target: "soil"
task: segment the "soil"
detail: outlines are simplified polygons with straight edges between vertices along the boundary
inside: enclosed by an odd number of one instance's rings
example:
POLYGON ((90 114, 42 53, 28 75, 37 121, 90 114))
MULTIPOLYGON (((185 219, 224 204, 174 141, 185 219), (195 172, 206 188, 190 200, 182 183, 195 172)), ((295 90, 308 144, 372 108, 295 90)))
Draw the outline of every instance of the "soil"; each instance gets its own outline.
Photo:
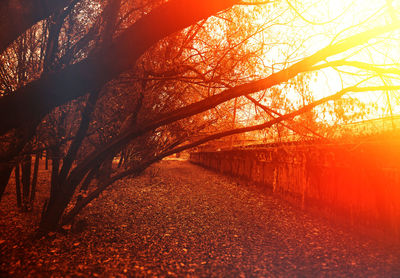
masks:
POLYGON ((13 183, 9 185, 0 205, 0 277, 191 277, 317 277, 400 277, 400 249, 398 245, 389 245, 357 234, 347 229, 298 209, 272 195, 262 188, 215 173, 184 161, 163 161, 149 168, 142 176, 117 182, 81 213, 67 234, 52 234, 47 238, 32 242, 31 237, 38 223, 43 203, 47 196, 49 171, 40 169, 38 198, 31 212, 17 211, 13 183))

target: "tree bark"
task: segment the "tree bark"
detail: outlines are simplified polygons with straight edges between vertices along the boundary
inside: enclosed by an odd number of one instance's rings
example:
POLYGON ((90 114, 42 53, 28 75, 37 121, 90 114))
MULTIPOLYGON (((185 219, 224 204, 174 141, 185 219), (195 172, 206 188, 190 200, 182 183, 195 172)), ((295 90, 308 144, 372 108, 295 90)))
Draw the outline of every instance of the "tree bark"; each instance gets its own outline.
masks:
POLYGON ((16 192, 17 206, 18 208, 22 208, 21 188, 20 171, 20 166, 19 162, 18 162, 15 167, 15 176, 16 192))
POLYGON ((45 153, 45 170, 48 170, 48 159, 49 161, 48 156, 48 150, 46 150, 45 153))
POLYGON ((31 154, 27 155, 23 158, 21 170, 22 170, 21 180, 22 182, 22 207, 24 211, 28 211, 29 209, 29 200, 31 185, 30 183, 31 179, 31 154))
POLYGON ((98 169, 92 169, 88 174, 82 183, 80 190, 80 192, 81 194, 79 194, 76 202, 77 204, 81 202, 83 198, 83 193, 85 193, 88 191, 89 187, 90 184, 94 177, 97 173, 98 169))
POLYGON ((58 195, 51 198, 44 209, 39 226, 38 234, 39 236, 44 235, 52 231, 58 231, 59 227, 60 220, 66 208, 68 203, 65 198, 60 194, 56 194, 58 195))
POLYGON ((10 164, 6 163, 2 164, 0 164, 0 201, 3 195, 10 178, 13 167, 14 166, 10 166, 10 164))
POLYGON ((51 175, 51 183, 50 196, 50 200, 52 200, 56 196, 59 189, 59 184, 58 180, 60 163, 60 152, 58 149, 58 147, 53 147, 53 149, 51 151, 51 160, 52 164, 51 175))
POLYGON ((39 226, 38 235, 39 237, 46 234, 51 231, 55 231, 58 227, 58 223, 60 218, 66 207, 64 195, 60 186, 58 176, 59 178, 60 158, 60 151, 58 147, 54 146, 50 151, 52 165, 51 174, 51 181, 50 196, 44 207, 39 226))
POLYGON ((30 201, 30 205, 32 208, 35 199, 36 191, 37 180, 38 176, 39 164, 41 153, 37 152, 36 155, 35 159, 34 166, 33 174, 31 184, 31 190, 30 201))

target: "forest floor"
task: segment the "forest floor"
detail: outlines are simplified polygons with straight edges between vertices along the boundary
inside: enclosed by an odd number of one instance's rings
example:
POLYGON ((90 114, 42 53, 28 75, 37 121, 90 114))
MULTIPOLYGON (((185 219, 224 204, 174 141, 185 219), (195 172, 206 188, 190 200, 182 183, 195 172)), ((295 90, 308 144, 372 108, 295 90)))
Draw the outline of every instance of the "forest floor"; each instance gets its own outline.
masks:
POLYGON ((32 211, 24 213, 17 210, 13 185, 9 186, 0 204, 0 277, 198 277, 304 277, 400 277, 400 246, 386 244, 361 235, 300 210, 266 192, 262 188, 221 175, 183 161, 162 161, 146 171, 142 176, 134 179, 126 179, 116 183, 89 206, 79 217, 77 222, 67 235, 55 234, 49 238, 31 242, 28 236, 34 232, 39 219, 41 207, 47 191, 45 186, 49 173, 42 169, 40 177, 37 203, 32 211))

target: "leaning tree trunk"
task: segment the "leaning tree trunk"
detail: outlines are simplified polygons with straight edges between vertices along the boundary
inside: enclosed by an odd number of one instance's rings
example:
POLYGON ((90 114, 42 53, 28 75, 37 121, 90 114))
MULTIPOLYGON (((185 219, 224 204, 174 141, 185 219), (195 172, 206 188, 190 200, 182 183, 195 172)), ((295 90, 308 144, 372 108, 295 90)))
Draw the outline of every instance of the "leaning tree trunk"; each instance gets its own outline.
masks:
POLYGON ((51 151, 51 179, 50 198, 46 202, 44 206, 39 227, 37 234, 37 237, 40 237, 58 229, 60 220, 63 213, 67 206, 68 202, 66 199, 66 194, 63 192, 59 177, 60 159, 60 153, 57 147, 53 147, 51 151))
POLYGON ((96 174, 96 172, 99 170, 97 169, 92 169, 88 174, 82 184, 80 190, 80 194, 79 194, 77 199, 77 203, 80 203, 83 198, 84 198, 83 195, 87 195, 86 194, 89 188, 90 183, 93 179, 96 174))
POLYGON ((60 168, 60 159, 61 153, 58 147, 55 147, 52 151, 52 166, 51 185, 50 198, 44 209, 39 227, 38 236, 48 233, 50 231, 54 231, 58 229, 60 224, 61 218, 64 212, 71 200, 76 189, 83 179, 70 179, 72 174, 70 172, 72 166, 82 142, 85 137, 90 123, 91 115, 95 107, 100 91, 99 89, 90 94, 84 110, 82 113, 82 119, 74 139, 69 148, 68 152, 64 157, 61 169, 60 168))
MULTIPOLYGON (((61 209, 61 205, 59 187, 60 189, 59 180, 60 156, 60 151, 58 146, 53 146, 49 152, 51 159, 51 177, 50 196, 48 200, 44 205, 40 223, 39 226, 38 237, 56 229, 58 224, 58 220, 61 216, 63 212, 61 209)), ((46 157, 48 154, 46 151, 46 157)))
POLYGON ((22 207, 24 211, 28 211, 30 209, 29 206, 29 202, 31 183, 31 165, 32 167, 31 159, 31 155, 29 154, 24 157, 22 163, 22 168, 21 166, 22 172, 21 178, 22 184, 22 207))

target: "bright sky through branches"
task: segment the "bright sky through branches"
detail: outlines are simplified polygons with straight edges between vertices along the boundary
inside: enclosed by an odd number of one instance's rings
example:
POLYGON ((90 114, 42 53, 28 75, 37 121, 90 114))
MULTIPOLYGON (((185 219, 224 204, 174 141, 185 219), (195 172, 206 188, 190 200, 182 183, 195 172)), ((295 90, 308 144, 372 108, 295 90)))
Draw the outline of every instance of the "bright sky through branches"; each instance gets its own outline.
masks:
MULTIPOLYGON (((284 11, 276 22, 268 23, 272 27, 267 29, 263 39, 272 33, 276 34, 273 39, 262 42, 271 50, 265 53, 264 65, 273 65, 272 71, 280 70, 306 57, 331 44, 339 43, 343 40, 355 34, 377 27, 393 23, 400 19, 400 0, 331 0, 327 1, 315 0, 296 1, 292 0, 285 0, 270 5, 276 5, 284 11), (271 45, 272 40, 284 36, 289 40, 287 44, 276 47, 271 45)), ((326 62, 335 62, 336 65, 315 71, 317 75, 313 77, 309 87, 315 99, 319 99, 337 92, 344 88, 357 84, 361 86, 400 85, 400 36, 398 31, 394 31, 378 37, 361 46, 353 48, 341 54, 330 57, 326 62), (359 67, 360 62, 369 67, 375 67, 374 71, 365 67, 359 67), (388 68, 396 70, 390 73, 381 71, 388 68), (340 65, 337 61, 346 61, 349 63, 340 65)), ((365 118, 381 117, 390 114, 400 114, 400 99, 397 91, 381 91, 368 93, 348 94, 344 98, 352 97, 374 109, 365 110, 365 118)), ((265 24, 271 16, 268 12, 257 10, 260 15, 254 20, 259 24, 265 24)), ((286 97, 298 103, 299 95, 292 89, 286 89, 286 97)), ((364 109, 363 105, 353 111, 364 109)), ((264 8, 268 10, 268 4, 264 8)))

